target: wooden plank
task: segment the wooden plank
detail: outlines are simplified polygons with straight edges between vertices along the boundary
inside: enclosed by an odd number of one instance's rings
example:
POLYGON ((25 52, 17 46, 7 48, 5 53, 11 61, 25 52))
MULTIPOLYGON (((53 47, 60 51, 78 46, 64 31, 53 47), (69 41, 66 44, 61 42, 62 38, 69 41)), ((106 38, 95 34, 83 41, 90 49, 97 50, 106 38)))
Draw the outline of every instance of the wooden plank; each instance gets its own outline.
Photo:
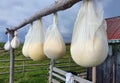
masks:
POLYGON ((97 79, 97 83, 103 83, 103 64, 99 65, 101 66, 98 66, 96 70, 97 74, 96 73, 97 79))
POLYGON ((82 78, 78 77, 74 75, 73 77, 75 80, 75 81, 83 83, 92 83, 92 82, 82 78))
POLYGON ((53 71, 54 61, 55 60, 51 59, 50 66, 49 79, 49 83, 53 83, 52 82, 53 74, 52 76, 53 71))
POLYGON ((52 73, 52 75, 64 81, 66 80, 65 77, 58 75, 60 74, 52 73))
POLYGON ((52 79, 52 82, 55 83, 61 83, 55 79, 52 79))
MULTIPOLYGON (((73 76, 74 80, 78 82, 85 83, 92 83, 92 82, 87 80, 74 75, 73 76)), ((64 76, 66 76, 67 72, 64 71, 55 67, 53 67, 53 71, 60 74, 64 76)))
MULTIPOLYGON (((108 57, 104 64, 103 65, 103 83, 112 83, 113 81, 113 56, 108 56, 108 57)), ((99 76, 99 78, 100 78, 100 77, 99 76)))
POLYGON ((68 73, 64 71, 55 67, 53 67, 53 71, 65 76, 65 75, 68 73))
POLYGON ((117 44, 114 49, 115 61, 114 59, 115 63, 115 73, 114 71, 115 75, 114 73, 115 77, 115 83, 120 83, 120 45, 118 46, 117 44))

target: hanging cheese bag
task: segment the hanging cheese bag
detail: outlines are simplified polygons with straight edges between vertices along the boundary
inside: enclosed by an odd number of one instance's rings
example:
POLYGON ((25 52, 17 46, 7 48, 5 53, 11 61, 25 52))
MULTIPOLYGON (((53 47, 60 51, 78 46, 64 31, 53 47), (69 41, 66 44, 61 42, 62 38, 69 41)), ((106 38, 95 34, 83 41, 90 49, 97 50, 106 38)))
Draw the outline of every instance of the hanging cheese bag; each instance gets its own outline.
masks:
POLYGON ((20 42, 18 36, 18 32, 16 31, 15 30, 14 37, 11 42, 11 47, 14 48, 18 48, 20 46, 20 42))
POLYGON ((64 41, 58 29, 58 25, 57 21, 58 21, 57 17, 57 13, 54 13, 53 24, 54 25, 51 25, 48 29, 46 33, 45 40, 44 48, 44 52, 48 58, 53 59, 54 59, 54 60, 59 58, 63 56, 64 54, 65 56, 66 49, 64 41))
POLYGON ((31 34, 32 32, 32 28, 33 30, 32 23, 29 28, 28 32, 25 37, 24 46, 23 44, 22 52, 25 57, 29 57, 28 52, 28 48, 32 38, 31 34))
POLYGON ((4 46, 4 48, 6 51, 10 50, 10 41, 9 36, 10 36, 8 32, 7 37, 8 35, 8 39, 4 46))
POLYGON ((108 46, 106 30, 107 27, 106 22, 103 17, 103 10, 101 5, 98 0, 83 0, 83 3, 80 11, 77 17, 77 19, 75 23, 73 33, 71 45, 71 54, 74 61, 79 65, 86 67, 91 67, 99 65, 106 59, 108 51, 108 46))
POLYGON ((31 37, 28 49, 28 53, 29 57, 35 61, 37 61, 44 60, 46 57, 44 54, 43 48, 44 44, 44 40, 45 30, 43 29, 45 29, 43 25, 41 18, 40 20, 38 20, 34 23, 33 24, 32 28, 33 28, 31 32, 31 36, 30 39, 31 37))

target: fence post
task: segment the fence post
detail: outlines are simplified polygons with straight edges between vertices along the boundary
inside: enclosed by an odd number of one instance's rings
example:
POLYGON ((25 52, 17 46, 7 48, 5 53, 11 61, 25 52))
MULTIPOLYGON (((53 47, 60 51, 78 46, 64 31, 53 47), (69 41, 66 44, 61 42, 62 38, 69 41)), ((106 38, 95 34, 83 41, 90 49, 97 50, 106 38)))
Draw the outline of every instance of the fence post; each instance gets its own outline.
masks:
POLYGON ((52 74, 54 65, 54 61, 55 60, 51 59, 50 66, 49 79, 49 83, 53 83, 52 82, 53 75, 52 74))
MULTIPOLYGON (((14 50, 11 46, 10 44, 10 74, 9 83, 14 83, 14 50)), ((11 37, 10 41, 13 39, 14 35, 14 31, 10 31, 10 35, 11 37)))
POLYGON ((96 67, 92 67, 92 82, 95 83, 96 83, 96 67))

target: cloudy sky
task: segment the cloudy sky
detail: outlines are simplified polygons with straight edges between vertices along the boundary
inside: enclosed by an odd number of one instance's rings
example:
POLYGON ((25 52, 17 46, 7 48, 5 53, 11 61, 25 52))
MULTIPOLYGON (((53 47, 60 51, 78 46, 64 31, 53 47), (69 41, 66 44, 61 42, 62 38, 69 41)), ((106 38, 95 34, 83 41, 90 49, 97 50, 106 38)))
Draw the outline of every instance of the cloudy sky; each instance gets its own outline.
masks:
MULTIPOLYGON (((55 2, 55 0, 0 0, 0 42, 5 41, 7 40, 7 36, 4 34, 5 30, 6 27, 10 27, 15 26, 19 24, 26 19, 33 15, 34 15, 34 13, 45 7, 50 5, 51 4, 55 2)), ((80 2, 76 4, 71 8, 64 11, 59 12, 59 29, 63 36, 65 40, 66 41, 70 41, 71 39, 72 32, 74 24, 76 17, 81 5, 81 2, 80 2)), ((104 17, 107 18, 118 16, 120 16, 120 0, 102 0, 102 1, 104 8, 105 14, 104 12, 104 17)), ((19 36, 21 41, 25 40, 24 39, 24 36, 26 33, 28 29, 29 25, 26 26, 19 30, 19 36)), ((44 17, 43 20, 44 23, 46 27, 47 27, 52 24, 52 15, 51 15, 44 17)))

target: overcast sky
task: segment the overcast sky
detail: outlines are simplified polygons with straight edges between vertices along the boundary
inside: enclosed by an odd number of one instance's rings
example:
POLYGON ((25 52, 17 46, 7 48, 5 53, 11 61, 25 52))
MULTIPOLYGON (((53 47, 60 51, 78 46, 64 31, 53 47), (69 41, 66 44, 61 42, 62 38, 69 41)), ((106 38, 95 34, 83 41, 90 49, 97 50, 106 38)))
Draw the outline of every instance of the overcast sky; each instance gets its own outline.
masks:
MULTIPOLYGON (((6 27, 10 27, 15 26, 19 24, 26 19, 33 15, 34 13, 43 8, 50 5, 51 4, 55 2, 55 0, 0 0, 0 41, 5 41, 7 39, 7 35, 6 37, 4 33, 6 27)), ((63 36, 65 40, 66 41, 70 41, 71 39, 72 32, 75 20, 78 12, 80 8, 81 2, 78 3, 71 8, 64 11, 59 12, 59 29, 63 36)), ((118 16, 120 16, 120 0, 102 0, 102 1, 104 8, 105 14, 104 12, 104 17, 107 18, 118 16)), ((23 28, 19 30, 20 35, 19 33, 19 35, 22 42, 24 40, 24 36, 26 33, 28 29, 29 25, 28 25, 23 28)), ((43 21, 46 27, 48 27, 51 23, 52 25, 52 15, 50 15, 45 17, 44 16, 43 21)))

